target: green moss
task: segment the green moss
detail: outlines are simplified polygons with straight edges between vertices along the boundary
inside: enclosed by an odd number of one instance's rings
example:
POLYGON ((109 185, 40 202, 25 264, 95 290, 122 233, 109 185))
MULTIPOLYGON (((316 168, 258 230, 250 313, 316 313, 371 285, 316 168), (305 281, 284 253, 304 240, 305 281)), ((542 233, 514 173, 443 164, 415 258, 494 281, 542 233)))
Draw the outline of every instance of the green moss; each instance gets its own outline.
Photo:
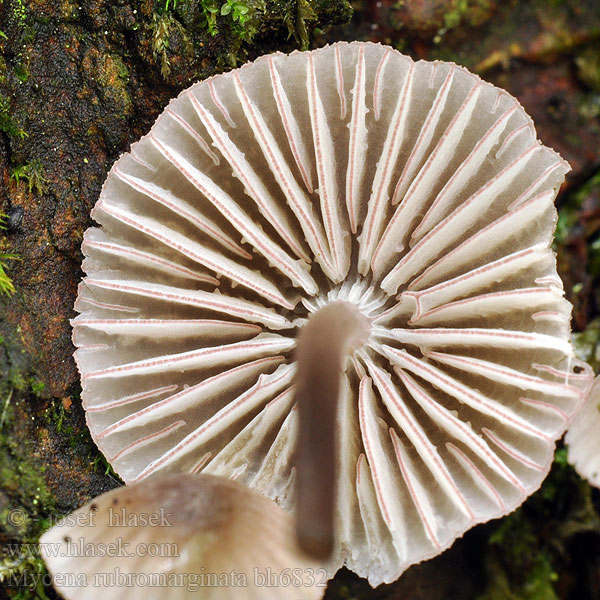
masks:
MULTIPOLYGON (((7 274, 5 270, 8 266, 8 261, 17 260, 20 258, 16 255, 11 253, 0 252, 0 294, 7 296, 13 294, 15 290, 13 282, 7 274)), ((4 230, 6 227, 6 221, 7 215, 0 213, 0 230, 4 230)))
POLYGON ((597 374, 600 370, 600 318, 596 318, 589 323, 584 331, 580 333, 574 333, 572 336, 572 341, 574 345, 576 354, 578 358, 589 363, 597 374))
POLYGON ((490 525, 486 555, 487 587, 477 600, 554 600, 558 598, 555 585, 560 579, 564 563, 565 549, 574 535, 583 532, 600 531, 600 523, 592 501, 591 489, 588 484, 579 478, 567 461, 567 450, 563 447, 559 447, 550 473, 539 490, 518 509, 497 523, 490 525))
POLYGON ((54 427, 56 431, 66 437, 70 448, 74 449, 85 447, 89 448, 89 464, 95 472, 102 472, 117 481, 121 481, 121 479, 102 453, 98 451, 96 446, 91 439, 88 428, 81 429, 73 425, 69 417, 69 413, 61 402, 56 402, 48 408, 45 413, 46 420, 48 425, 54 427))
POLYGON ((306 0, 299 0, 297 12, 296 25, 294 33, 303 50, 308 49, 309 41, 309 37, 307 23, 313 22, 317 20, 317 15, 310 3, 306 0))
POLYGON ((106 53, 98 56, 97 63, 93 66, 93 71, 98 81, 102 87, 102 94, 104 102, 109 106, 114 107, 116 113, 120 115, 124 118, 131 116, 133 112, 133 104, 128 91, 128 86, 130 79, 130 75, 129 70, 119 55, 106 53))
POLYGON ((14 68, 14 72, 17 77, 21 83, 25 83, 29 77, 29 71, 28 67, 26 63, 18 63, 14 68))
POLYGON ((451 2, 448 2, 449 10, 443 14, 443 26, 439 28, 433 40, 434 44, 440 44, 445 34, 450 31, 464 24, 474 27, 478 27, 487 20, 488 20, 493 10, 493 5, 491 0, 455 0, 451 2))
POLYGON ((591 194, 600 190, 600 171, 598 171, 583 184, 573 192, 569 194, 560 207, 558 213, 559 214, 555 236, 555 244, 561 245, 566 242, 574 226, 578 224, 579 220, 579 213, 584 202, 591 194))
POLYGON ((47 600, 45 585, 50 585, 50 579, 39 553, 37 544, 40 536, 50 525, 48 517, 56 512, 56 506, 52 494, 48 488, 44 476, 44 467, 40 467, 35 460, 35 440, 23 440, 15 432, 16 423, 14 416, 17 405, 11 390, 2 404, 0 416, 0 531, 10 540, 10 544, 3 544, 0 550, 0 580, 10 591, 10 598, 47 600))
POLYGON ((24 542, 35 542, 45 528, 47 515, 52 514, 56 509, 52 494, 48 488, 43 474, 46 467, 40 467, 35 460, 35 440, 29 440, 25 443, 21 440, 17 442, 17 436, 8 435, 13 424, 14 404, 14 397, 11 392, 2 406, 2 423, 0 431, 0 489, 10 500, 7 511, 6 502, 2 506, 4 519, 0 521, 0 529, 4 530, 11 538, 24 542))
POLYGON ((10 106, 10 101, 6 98, 0 95, 0 131, 1 131, 12 137, 23 139, 28 135, 14 118, 11 113, 10 106))
POLYGON ((57 432, 66 436, 70 447, 77 448, 82 440, 86 440, 89 436, 87 429, 83 430, 77 430, 69 420, 67 412, 62 402, 55 402, 51 407, 46 410, 45 416, 49 425, 53 425, 57 432))
POLYGON ((165 79, 169 76, 171 69, 170 61, 167 52, 169 45, 169 41, 170 29, 175 25, 175 21, 170 14, 166 13, 161 15, 157 14, 154 16, 153 27, 152 50, 155 59, 160 62, 160 69, 162 77, 165 79))
POLYGON ((600 92, 600 50, 596 43, 595 45, 586 47, 576 57, 575 62, 577 66, 579 78, 589 87, 594 90, 600 92))
POLYGON ((99 452, 90 463, 95 472, 99 471, 104 473, 102 474, 109 476, 118 481, 121 481, 121 479, 103 454, 99 452))
POLYGON ((34 188, 38 195, 42 195, 44 191, 44 184, 46 180, 44 176, 45 173, 43 165, 40 160, 34 158, 33 160, 25 164, 14 167, 11 171, 11 178, 15 180, 18 185, 21 181, 26 182, 29 193, 31 193, 34 188))
POLYGON ((33 394, 39 397, 41 396, 45 388, 45 384, 43 382, 35 380, 36 379, 32 378, 30 380, 30 384, 31 390, 33 394))
POLYGON ((200 0, 200 5, 199 9, 201 17, 200 21, 202 26, 205 27, 209 35, 213 37, 218 34, 217 19, 219 12, 219 8, 216 0, 200 0))
POLYGON ((447 30, 452 29, 460 25, 464 15, 466 14, 469 8, 469 4, 468 0, 457 0, 454 4, 454 8, 444 15, 444 25, 447 30))
POLYGON ((12 16, 19 24, 24 25, 27 17, 27 12, 24 4, 22 0, 12 0, 11 5, 11 10, 12 16))
POLYGON ((98 71, 99 81, 103 86, 114 86, 118 83, 125 85, 129 84, 130 75, 127 67, 120 56, 116 54, 108 54, 104 56, 102 68, 98 71))
POLYGON ((32 551, 30 547, 23 547, 22 552, 18 553, 15 548, 11 554, 0 559, 0 581, 11 590, 10 599, 15 600, 48 600, 46 585, 50 586, 50 576, 41 557, 32 551))

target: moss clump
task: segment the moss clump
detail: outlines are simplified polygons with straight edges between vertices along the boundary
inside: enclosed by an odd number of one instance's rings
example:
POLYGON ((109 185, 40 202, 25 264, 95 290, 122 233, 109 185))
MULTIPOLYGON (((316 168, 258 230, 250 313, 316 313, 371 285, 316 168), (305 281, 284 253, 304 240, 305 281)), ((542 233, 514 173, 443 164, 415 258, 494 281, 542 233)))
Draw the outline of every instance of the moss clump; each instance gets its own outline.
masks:
POLYGON ((0 580, 10 591, 9 597, 13 600, 49 600, 46 592, 51 586, 51 578, 39 553, 34 552, 32 547, 22 548, 20 554, 17 548, 13 548, 11 554, 2 558, 0 552, 0 580))
POLYGON ((44 184, 46 181, 44 167, 40 160, 34 158, 33 160, 25 164, 14 167, 11 171, 11 178, 14 179, 17 185, 22 181, 26 183, 29 194, 34 190, 38 195, 42 195, 44 191, 44 184))
POLYGON ((20 404, 11 390, 2 403, 0 411, 0 536, 9 542, 0 546, 0 580, 10 593, 9 597, 22 600, 47 599, 45 586, 50 586, 50 579, 37 547, 39 537, 49 526, 49 518, 56 510, 56 504, 44 477, 45 468, 36 461, 36 440, 22 438, 31 431, 29 424, 23 429, 22 420, 32 421, 36 417, 22 412, 20 404), (14 417, 19 412, 19 418, 14 417))
POLYGON ((27 542, 36 541, 38 536, 45 528, 45 518, 56 510, 52 494, 48 489, 43 475, 45 468, 39 466, 32 457, 34 453, 33 442, 29 444, 17 443, 15 439, 11 436, 4 435, 4 431, 11 425, 12 406, 3 407, 4 416, 3 428, 0 432, 0 488, 6 496, 10 497, 12 506, 8 507, 0 503, 5 520, 0 520, 0 529, 14 539, 27 542))
POLYGON ((578 54, 575 60, 577 66, 579 79, 585 83, 589 87, 597 92, 600 92, 600 50, 597 45, 587 47, 578 54))
POLYGON ((589 363, 597 374, 600 370, 600 318, 596 318, 589 323, 583 332, 573 334, 572 339, 577 357, 589 363))
MULTIPOLYGON (((0 294, 7 296, 13 294, 15 290, 14 285, 11 279, 7 274, 5 270, 9 264, 8 261, 14 260, 18 260, 18 256, 12 253, 0 252, 0 294)), ((0 213, 0 231, 6 229, 6 225, 7 215, 3 213, 0 213)))
MULTIPOLYGON (((572 577, 573 566, 570 562, 570 547, 580 534, 592 532, 600 533, 600 518, 593 504, 591 490, 588 484, 580 479, 568 463, 566 448, 560 447, 556 452, 553 466, 541 489, 532 496, 518 509, 497 523, 489 526, 491 530, 486 554, 487 588, 476 600, 556 600, 564 595, 558 591, 562 581, 563 572, 572 577)), ((581 566, 582 572, 589 567, 585 565, 581 566)))
POLYGON ((6 97, 0 96, 0 131, 1 131, 12 137, 23 139, 28 135, 13 117, 10 108, 10 102, 6 97))
MULTIPOLYGON (((352 14, 352 8, 347 0, 155 0, 150 23, 142 26, 145 38, 150 33, 152 62, 160 68, 162 79, 170 83, 184 85, 193 80, 211 75, 228 67, 235 67, 247 60, 276 49, 287 50, 299 46, 307 49, 313 31, 326 29, 334 25, 347 22, 352 14)), ((147 47, 144 42, 142 54, 147 61, 147 47)))

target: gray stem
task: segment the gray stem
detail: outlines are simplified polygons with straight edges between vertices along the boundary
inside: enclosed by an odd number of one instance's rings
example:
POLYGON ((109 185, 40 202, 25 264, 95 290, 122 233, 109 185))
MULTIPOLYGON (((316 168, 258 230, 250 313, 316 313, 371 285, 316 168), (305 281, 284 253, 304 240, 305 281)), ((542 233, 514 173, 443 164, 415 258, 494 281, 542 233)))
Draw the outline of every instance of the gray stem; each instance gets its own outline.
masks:
POLYGON ((297 498, 296 531, 299 546, 310 556, 316 559, 325 560, 330 557, 334 546, 334 510, 336 491, 336 418, 341 376, 349 353, 364 342, 369 335, 370 323, 357 307, 347 302, 339 301, 328 305, 314 313, 300 332, 297 347, 296 399, 299 412, 299 431, 296 460, 297 468, 297 498))

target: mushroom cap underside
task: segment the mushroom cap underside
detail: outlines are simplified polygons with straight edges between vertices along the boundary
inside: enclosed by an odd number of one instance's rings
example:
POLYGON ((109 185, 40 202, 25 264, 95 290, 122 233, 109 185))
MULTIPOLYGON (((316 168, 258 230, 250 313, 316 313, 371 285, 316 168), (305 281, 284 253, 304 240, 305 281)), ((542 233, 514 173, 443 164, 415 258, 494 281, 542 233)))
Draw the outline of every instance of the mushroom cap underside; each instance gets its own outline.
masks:
POLYGON ((507 513, 539 486, 549 467, 555 443, 581 402, 590 380, 590 369, 575 359, 569 340, 571 306, 565 299, 550 245, 556 221, 554 198, 569 166, 554 152, 539 143, 531 120, 513 97, 452 63, 414 61, 390 48, 368 43, 339 43, 315 51, 265 56, 235 71, 195 84, 170 103, 149 132, 114 164, 92 214, 101 227, 88 229, 83 242, 85 278, 80 285, 73 328, 87 421, 95 441, 124 480, 132 483, 158 471, 205 472, 234 478, 292 510, 294 503, 294 452, 298 416, 294 404, 294 349, 298 330, 315 311, 339 299, 354 304, 371 324, 370 336, 349 356, 340 387, 338 445, 337 560, 376 584, 394 579, 411 564, 439 553, 472 525, 507 513))

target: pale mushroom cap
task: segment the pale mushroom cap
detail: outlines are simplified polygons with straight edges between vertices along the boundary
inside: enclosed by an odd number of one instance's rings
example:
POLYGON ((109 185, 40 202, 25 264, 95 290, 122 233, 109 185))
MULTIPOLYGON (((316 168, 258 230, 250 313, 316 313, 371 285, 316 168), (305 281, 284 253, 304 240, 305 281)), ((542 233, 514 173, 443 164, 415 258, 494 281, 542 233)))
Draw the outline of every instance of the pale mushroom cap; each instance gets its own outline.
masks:
POLYGON ((98 445, 127 483, 159 471, 203 471, 237 479, 290 509, 294 505, 293 460, 298 415, 293 407, 294 347, 298 329, 312 312, 338 299, 355 304, 372 325, 367 341, 353 353, 340 386, 336 561, 369 578, 372 585, 394 580, 407 566, 441 552, 473 524, 506 514, 539 486, 550 465, 555 442, 580 403, 590 370, 574 358, 569 339, 570 304, 565 300, 550 245, 557 216, 553 201, 569 165, 537 141, 534 126, 515 98, 451 63, 413 61, 388 47, 365 43, 341 43, 311 52, 266 56, 238 70, 193 85, 170 104, 147 135, 114 165, 92 215, 103 227, 87 230, 84 243, 86 277, 80 286, 74 332, 88 424, 98 445))
POLYGON ((66 517, 40 538, 40 550, 52 575, 55 587, 68 600, 95 600, 101 595, 104 600, 123 598, 130 600, 174 600, 194 598, 198 600, 316 600, 324 595, 327 578, 326 569, 306 559, 296 548, 292 518, 271 500, 233 481, 204 474, 167 474, 105 493, 66 517))
POLYGON ((600 376, 595 379, 588 398, 569 426, 565 439, 568 446, 568 457, 570 462, 581 476, 585 478, 593 485, 600 488, 600 376))

